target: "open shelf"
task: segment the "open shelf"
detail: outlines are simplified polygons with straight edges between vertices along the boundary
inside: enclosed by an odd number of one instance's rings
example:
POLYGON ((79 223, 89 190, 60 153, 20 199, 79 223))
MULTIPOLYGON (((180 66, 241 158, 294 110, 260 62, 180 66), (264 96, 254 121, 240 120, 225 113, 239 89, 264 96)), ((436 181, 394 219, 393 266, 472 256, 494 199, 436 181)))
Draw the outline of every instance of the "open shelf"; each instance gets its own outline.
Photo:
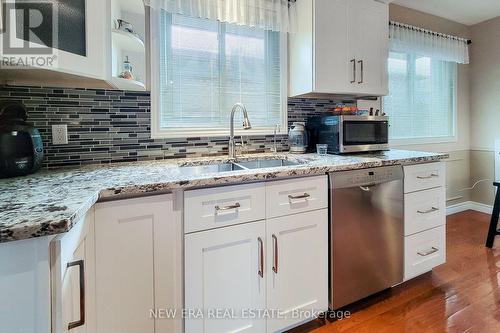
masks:
POLYGON ((111 80, 111 84, 117 88, 118 89, 122 90, 141 91, 146 91, 146 89, 145 84, 139 81, 126 79, 117 77, 112 77, 111 80))
POLYGON ((113 42, 117 44, 115 45, 122 50, 126 51, 135 52, 145 52, 145 46, 143 41, 137 36, 131 33, 122 30, 112 29, 112 34, 113 42))

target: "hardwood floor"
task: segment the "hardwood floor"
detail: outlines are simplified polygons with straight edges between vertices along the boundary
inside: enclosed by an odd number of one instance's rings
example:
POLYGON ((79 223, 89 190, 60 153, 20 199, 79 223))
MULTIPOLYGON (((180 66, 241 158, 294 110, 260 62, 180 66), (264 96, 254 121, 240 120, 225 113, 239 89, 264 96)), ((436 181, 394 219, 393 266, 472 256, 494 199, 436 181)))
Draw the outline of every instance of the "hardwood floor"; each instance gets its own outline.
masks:
POLYGON ((496 237, 494 249, 485 248, 485 244, 490 216, 485 214, 473 211, 467 211, 447 217, 447 263, 436 268, 431 272, 359 302, 346 309, 353 312, 349 318, 335 321, 327 320, 318 320, 292 331, 297 332, 329 333, 344 332, 388 333, 399 332, 500 332, 500 237, 496 237))

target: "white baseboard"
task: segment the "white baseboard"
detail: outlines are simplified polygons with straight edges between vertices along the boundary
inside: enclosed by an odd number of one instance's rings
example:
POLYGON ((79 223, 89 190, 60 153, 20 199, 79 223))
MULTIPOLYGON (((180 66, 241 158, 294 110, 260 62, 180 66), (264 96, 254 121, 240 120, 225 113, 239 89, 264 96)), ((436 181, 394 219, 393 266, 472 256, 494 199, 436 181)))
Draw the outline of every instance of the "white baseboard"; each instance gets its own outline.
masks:
POLYGON ((476 202, 471 201, 468 201, 464 202, 448 206, 446 209, 446 214, 449 215, 457 213, 468 210, 472 210, 488 214, 492 214, 493 207, 490 205, 488 205, 476 202))

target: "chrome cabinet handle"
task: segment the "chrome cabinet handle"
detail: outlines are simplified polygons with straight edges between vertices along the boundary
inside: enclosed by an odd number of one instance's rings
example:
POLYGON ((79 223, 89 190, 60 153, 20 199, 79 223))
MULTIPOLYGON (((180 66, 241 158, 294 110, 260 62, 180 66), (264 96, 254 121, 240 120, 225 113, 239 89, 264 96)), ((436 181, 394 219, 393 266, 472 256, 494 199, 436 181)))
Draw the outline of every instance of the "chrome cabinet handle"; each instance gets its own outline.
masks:
POLYGON ((440 176, 437 174, 432 174, 428 176, 417 176, 417 179, 429 179, 433 178, 438 177, 440 176))
POLYGON ((431 249, 427 251, 423 252, 417 252, 418 255, 423 256, 424 256, 424 257, 434 253, 438 251, 439 251, 439 249, 434 247, 431 247, 431 249))
POLYGON ((262 279, 264 275, 264 255, 263 242, 261 238, 259 237, 258 236, 259 250, 259 267, 258 274, 262 279))
POLYGON ((275 274, 279 273, 278 272, 278 242, 277 238, 273 233, 272 237, 273 241, 273 265, 272 269, 275 274))
POLYGON ((353 80, 350 81, 350 83, 355 83, 356 81, 356 61, 355 59, 351 59, 350 61, 353 65, 353 80))
POLYGON ((301 199, 305 199, 310 197, 310 194, 306 193, 305 193, 301 195, 288 195, 288 198, 291 200, 301 199))
POLYGON ((417 213, 424 214, 433 213, 431 212, 439 211, 439 208, 433 207, 432 208, 424 211, 418 210, 417 209, 417 213))
POLYGON ((215 205, 215 210, 218 211, 225 211, 239 208, 241 207, 240 203, 236 202, 235 204, 227 206, 222 206, 222 207, 217 205, 216 207, 215 205))
POLYGON ((363 60, 359 60, 358 62, 360 65, 360 72, 361 78, 359 82, 358 80, 358 84, 362 84, 364 81, 364 64, 363 60))
POLYGON ((79 281, 80 297, 79 301, 80 305, 80 316, 79 320, 72 322, 68 323, 68 330, 69 330, 85 325, 85 281, 84 264, 84 260, 76 260, 78 261, 69 262, 66 267, 69 268, 75 266, 79 266, 79 281))

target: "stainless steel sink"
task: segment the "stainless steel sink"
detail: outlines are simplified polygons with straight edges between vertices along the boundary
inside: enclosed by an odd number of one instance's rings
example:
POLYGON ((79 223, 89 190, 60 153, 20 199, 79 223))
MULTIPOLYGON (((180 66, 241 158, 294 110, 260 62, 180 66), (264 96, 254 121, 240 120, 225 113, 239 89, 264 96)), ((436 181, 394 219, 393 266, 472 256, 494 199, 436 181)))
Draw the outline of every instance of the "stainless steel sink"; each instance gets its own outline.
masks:
POLYGON ((284 159, 260 159, 258 160, 245 161, 239 162, 235 162, 239 165, 247 169, 251 169, 268 168, 276 167, 291 166, 300 165, 300 163, 284 159))
POLYGON ((216 173, 236 171, 265 168, 269 168, 287 166, 291 166, 300 165, 301 163, 284 159, 256 159, 258 160, 237 161, 233 162, 210 164, 199 165, 195 166, 181 166, 180 169, 183 174, 196 176, 197 175, 202 175, 212 173, 216 173))
POLYGON ((245 169, 240 166, 233 163, 222 163, 218 164, 201 165, 195 166, 181 166, 180 169, 183 174, 196 176, 197 175, 202 175, 212 173, 228 172, 232 171, 243 170, 245 169))

